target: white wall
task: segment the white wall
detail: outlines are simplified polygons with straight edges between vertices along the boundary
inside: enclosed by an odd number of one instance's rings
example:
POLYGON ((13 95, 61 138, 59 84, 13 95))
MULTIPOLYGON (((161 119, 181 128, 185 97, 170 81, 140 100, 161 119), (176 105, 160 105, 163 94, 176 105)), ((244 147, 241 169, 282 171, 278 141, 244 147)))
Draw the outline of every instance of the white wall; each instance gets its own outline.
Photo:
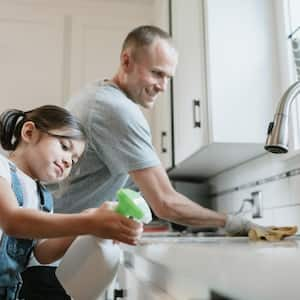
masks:
MULTIPOLYGON (((212 191, 215 195, 212 199, 214 208, 219 211, 229 213, 236 212, 240 207, 243 199, 249 198, 252 191, 262 191, 263 201, 263 211, 264 215, 262 219, 255 219, 254 221, 260 224, 281 226, 296 225, 300 228, 300 177, 299 173, 300 163, 300 156, 287 160, 283 160, 281 155, 267 154, 262 156, 216 176, 209 181, 212 191), (293 170, 293 172, 289 173, 286 172, 293 170)), ((245 216, 251 216, 248 212, 245 216)))

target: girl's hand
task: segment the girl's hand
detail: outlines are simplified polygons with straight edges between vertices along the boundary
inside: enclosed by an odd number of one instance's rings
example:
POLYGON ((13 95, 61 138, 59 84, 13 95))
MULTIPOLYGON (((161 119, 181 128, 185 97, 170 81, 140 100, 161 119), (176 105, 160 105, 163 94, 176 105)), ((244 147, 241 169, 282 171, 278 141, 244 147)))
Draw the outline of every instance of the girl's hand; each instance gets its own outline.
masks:
POLYGON ((142 234, 143 230, 143 225, 133 220, 127 218, 117 213, 113 210, 114 206, 114 202, 105 202, 98 208, 94 208, 83 211, 91 216, 91 234, 101 238, 114 240, 132 245, 136 245, 142 234))

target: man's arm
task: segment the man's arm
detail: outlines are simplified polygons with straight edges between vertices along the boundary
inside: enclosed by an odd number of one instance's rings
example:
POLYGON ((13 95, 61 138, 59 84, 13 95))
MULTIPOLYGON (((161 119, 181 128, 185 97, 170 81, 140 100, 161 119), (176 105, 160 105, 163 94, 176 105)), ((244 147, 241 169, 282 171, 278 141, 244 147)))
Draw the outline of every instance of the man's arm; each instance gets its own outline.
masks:
POLYGON ((187 225, 209 227, 207 226, 216 227, 224 227, 226 222, 226 216, 224 215, 202 207, 174 190, 165 171, 162 166, 158 166, 139 170, 131 171, 129 174, 142 193, 145 198, 149 203, 154 212, 158 217, 182 224, 187 225))

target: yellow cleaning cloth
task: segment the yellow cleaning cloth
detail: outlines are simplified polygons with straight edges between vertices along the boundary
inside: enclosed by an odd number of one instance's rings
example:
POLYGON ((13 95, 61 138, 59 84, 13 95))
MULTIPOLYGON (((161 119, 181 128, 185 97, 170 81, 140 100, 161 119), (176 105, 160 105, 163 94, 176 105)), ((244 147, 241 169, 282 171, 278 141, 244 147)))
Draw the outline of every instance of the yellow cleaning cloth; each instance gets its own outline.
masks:
POLYGON ((250 229, 248 233, 248 236, 250 240, 256 240, 254 241, 261 240, 265 240, 273 242, 273 241, 277 241, 281 240, 286 237, 293 235, 297 232, 298 229, 297 226, 283 227, 278 227, 272 226, 270 227, 258 227, 250 229))

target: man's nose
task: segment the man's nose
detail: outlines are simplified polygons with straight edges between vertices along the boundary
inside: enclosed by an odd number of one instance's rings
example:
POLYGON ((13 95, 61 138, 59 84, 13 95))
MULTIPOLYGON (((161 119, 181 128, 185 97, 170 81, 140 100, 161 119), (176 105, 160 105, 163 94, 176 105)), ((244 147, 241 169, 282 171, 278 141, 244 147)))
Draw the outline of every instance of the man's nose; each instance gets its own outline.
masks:
POLYGON ((158 90, 162 92, 164 92, 166 90, 168 82, 168 80, 165 76, 164 78, 161 78, 158 83, 157 86, 158 90))

